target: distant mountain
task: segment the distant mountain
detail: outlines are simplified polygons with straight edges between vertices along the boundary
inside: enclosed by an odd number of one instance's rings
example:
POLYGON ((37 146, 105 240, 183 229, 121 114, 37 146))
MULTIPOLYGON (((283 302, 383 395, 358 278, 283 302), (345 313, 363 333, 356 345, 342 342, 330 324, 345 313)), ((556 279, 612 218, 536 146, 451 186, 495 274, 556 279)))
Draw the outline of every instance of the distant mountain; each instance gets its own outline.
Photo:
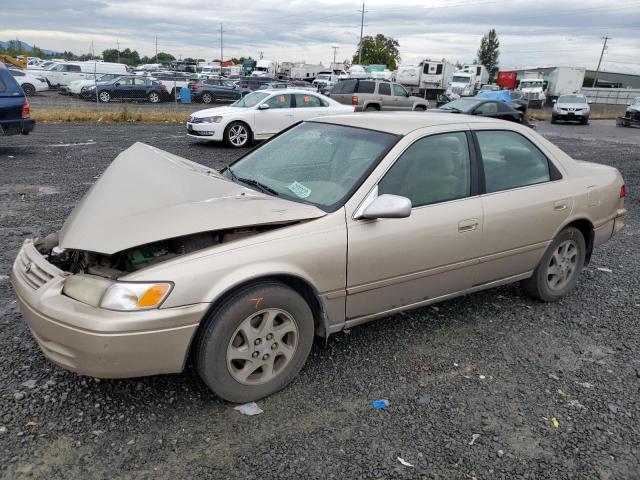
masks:
MULTIPOLYGON (((26 43, 27 42, 19 41, 23 49, 27 51, 27 52, 31 52, 33 50, 33 46, 26 43)), ((62 52, 55 51, 46 49, 41 49, 48 55, 53 56, 60 55, 62 52)), ((0 41, 0 45, 1 47, 6 49, 9 45, 9 41, 0 41)))

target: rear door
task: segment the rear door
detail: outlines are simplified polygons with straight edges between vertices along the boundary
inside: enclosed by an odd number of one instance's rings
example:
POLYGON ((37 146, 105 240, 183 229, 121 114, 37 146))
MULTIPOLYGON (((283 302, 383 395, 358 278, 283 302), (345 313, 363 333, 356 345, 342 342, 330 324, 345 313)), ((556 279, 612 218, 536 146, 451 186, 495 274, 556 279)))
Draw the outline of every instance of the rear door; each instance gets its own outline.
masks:
POLYGON ((295 94, 294 97, 295 102, 294 117, 294 121, 297 122, 307 120, 312 118, 329 114, 328 102, 313 94, 309 93, 310 94, 295 94))
POLYGON ((400 109, 396 98, 392 94, 391 84, 387 82, 380 82, 377 86, 377 91, 381 107, 381 110, 385 111, 396 110, 400 109))
POLYGON ((128 77, 130 78, 123 78, 118 81, 114 84, 113 95, 116 99, 133 99, 135 94, 133 88, 134 88, 133 81, 135 79, 128 77))
POLYGON ((573 201, 569 195, 560 169, 553 163, 551 155, 524 133, 503 129, 498 126, 478 128, 474 133, 484 179, 482 202, 484 213, 481 258, 478 282, 484 283, 522 274, 533 270, 550 241, 572 211, 573 201))

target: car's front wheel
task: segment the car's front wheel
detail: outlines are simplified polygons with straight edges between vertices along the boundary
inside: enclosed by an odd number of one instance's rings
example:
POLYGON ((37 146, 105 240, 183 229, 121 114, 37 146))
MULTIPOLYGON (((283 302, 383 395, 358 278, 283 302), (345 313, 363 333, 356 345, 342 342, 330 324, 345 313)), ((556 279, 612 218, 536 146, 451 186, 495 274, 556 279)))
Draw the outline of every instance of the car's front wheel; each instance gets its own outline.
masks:
POLYGON ((160 94, 156 92, 150 92, 148 95, 148 101, 151 103, 159 103, 160 101, 160 94))
POLYGON ((290 383, 304 365, 311 349, 314 333, 313 315, 307 303, 296 291, 278 282, 264 282, 245 287, 229 297, 208 318, 197 342, 195 355, 197 371, 204 382, 216 395, 228 401, 241 403, 257 400, 276 392, 290 383))
POLYGON ((251 132, 248 126, 241 122, 233 122, 225 129, 224 138, 228 145, 234 148, 241 148, 247 146, 251 141, 251 132))
POLYGON ((576 227, 567 227, 559 233, 549 246, 536 268, 532 277, 522 282, 523 289, 528 295, 546 302, 556 301, 574 288, 585 261, 586 251, 586 244, 582 233, 576 227))
POLYGON ((107 103, 110 101, 111 97, 110 93, 107 91, 100 91, 98 95, 100 102, 107 103))
POLYGON ((209 93, 205 92, 202 96, 202 102, 206 104, 211 104, 213 101, 214 100, 212 95, 209 93))

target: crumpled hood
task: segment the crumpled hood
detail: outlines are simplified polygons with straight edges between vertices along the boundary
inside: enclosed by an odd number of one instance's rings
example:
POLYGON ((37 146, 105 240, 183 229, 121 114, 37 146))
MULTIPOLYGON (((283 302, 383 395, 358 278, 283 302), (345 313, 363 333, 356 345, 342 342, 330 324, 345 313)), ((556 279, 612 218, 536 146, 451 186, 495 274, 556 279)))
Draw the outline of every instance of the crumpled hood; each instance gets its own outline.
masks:
POLYGON ((209 117, 214 116, 221 115, 230 115, 238 113, 244 113, 250 110, 249 108, 232 107, 226 106, 220 106, 222 107, 217 107, 201 110, 195 112, 190 116, 197 118, 209 117))
POLYGON ((67 219, 59 233, 59 245, 63 248, 84 250, 106 254, 111 254, 133 247, 157 241, 200 232, 258 225, 275 224, 317 218, 327 214, 316 207, 266 195, 226 179, 214 170, 156 148, 138 142, 118 156, 86 194, 67 219))

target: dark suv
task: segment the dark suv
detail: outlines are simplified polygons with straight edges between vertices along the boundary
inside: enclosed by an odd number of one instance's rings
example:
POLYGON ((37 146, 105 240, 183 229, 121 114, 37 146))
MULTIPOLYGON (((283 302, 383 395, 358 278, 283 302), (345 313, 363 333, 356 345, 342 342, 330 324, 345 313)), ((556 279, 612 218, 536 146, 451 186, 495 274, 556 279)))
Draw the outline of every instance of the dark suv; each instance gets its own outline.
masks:
POLYGON ((0 136, 4 135, 27 134, 33 130, 35 126, 35 120, 30 118, 30 106, 22 89, 2 62, 0 65, 0 136))

